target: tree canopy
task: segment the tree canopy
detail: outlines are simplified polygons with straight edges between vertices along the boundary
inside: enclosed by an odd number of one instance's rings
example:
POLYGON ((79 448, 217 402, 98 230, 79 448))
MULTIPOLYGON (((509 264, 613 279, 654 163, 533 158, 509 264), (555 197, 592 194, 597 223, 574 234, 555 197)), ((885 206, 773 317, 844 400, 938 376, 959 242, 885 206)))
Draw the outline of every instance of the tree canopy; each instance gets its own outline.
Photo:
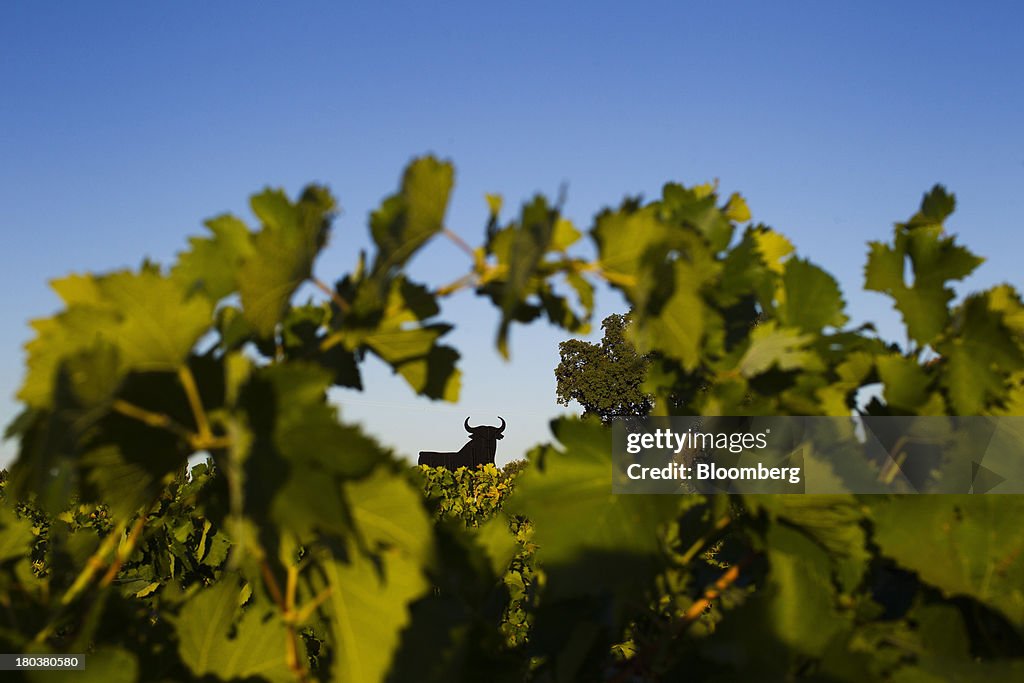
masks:
POLYGON ((630 321, 628 314, 611 314, 602 321, 604 335, 599 345, 574 338, 559 343, 560 362, 555 371, 557 383, 557 403, 568 406, 574 400, 584 409, 584 416, 594 415, 606 423, 615 415, 643 416, 649 414, 653 406, 653 397, 642 389, 649 363, 648 358, 637 351, 627 338, 627 331, 630 321))

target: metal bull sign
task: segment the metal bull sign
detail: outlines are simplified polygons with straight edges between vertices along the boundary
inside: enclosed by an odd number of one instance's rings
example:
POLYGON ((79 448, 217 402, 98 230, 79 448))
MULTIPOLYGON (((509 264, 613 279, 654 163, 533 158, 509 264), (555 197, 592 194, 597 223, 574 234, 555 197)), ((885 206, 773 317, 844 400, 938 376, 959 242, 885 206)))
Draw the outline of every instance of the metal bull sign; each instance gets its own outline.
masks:
POLYGON ((419 453, 418 464, 433 467, 443 467, 452 471, 460 467, 472 468, 481 465, 495 462, 496 444, 497 440, 502 439, 506 424, 503 418, 499 417, 501 423, 500 427, 483 425, 474 427, 470 426, 468 416, 464 424, 470 439, 459 452, 441 452, 423 451, 419 453))

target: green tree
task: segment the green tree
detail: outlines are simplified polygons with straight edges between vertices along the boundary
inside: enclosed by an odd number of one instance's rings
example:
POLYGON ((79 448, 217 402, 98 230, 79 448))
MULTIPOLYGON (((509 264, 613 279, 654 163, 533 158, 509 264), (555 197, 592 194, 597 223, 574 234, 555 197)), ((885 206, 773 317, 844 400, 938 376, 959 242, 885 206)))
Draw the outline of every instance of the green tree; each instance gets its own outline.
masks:
POLYGON ((602 321, 604 334, 600 344, 573 339, 559 343, 560 362, 555 371, 557 383, 557 403, 568 406, 573 400, 584 408, 584 416, 594 415, 607 424, 614 415, 643 416, 649 414, 653 406, 653 397, 642 389, 650 360, 638 352, 626 337, 630 322, 629 315, 611 314, 602 321))

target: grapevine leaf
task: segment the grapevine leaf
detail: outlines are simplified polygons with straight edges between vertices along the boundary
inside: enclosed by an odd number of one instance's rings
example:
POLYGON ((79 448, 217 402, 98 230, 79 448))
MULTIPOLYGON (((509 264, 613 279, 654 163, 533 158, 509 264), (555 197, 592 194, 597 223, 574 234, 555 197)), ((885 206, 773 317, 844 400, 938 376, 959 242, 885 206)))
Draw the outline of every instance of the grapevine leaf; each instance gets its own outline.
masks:
POLYGON ((865 289, 883 292, 901 290, 904 286, 904 259, 902 254, 887 244, 879 242, 870 242, 868 259, 865 269, 865 289))
MULTIPOLYGON (((304 540, 319 531, 341 534, 349 530, 341 483, 344 478, 363 476, 388 456, 385 450, 355 427, 339 424, 335 408, 326 401, 326 393, 331 373, 313 364, 294 362, 255 370, 239 392, 238 409, 229 422, 234 444, 222 466, 226 468, 242 468, 241 491, 246 513, 269 535, 277 531, 286 532, 304 540)), ((244 546, 249 538, 240 539, 232 532, 232 542, 244 546)))
POLYGON ((880 378, 884 386, 884 396, 886 404, 900 411, 914 412, 928 401, 932 380, 927 370, 913 359, 897 355, 888 355, 876 358, 876 364, 880 378))
POLYGON ((1024 619, 1024 565, 1019 559, 1024 550, 1024 530, 1018 522, 1024 511, 1024 501, 1012 496, 899 496, 871 503, 874 526, 874 539, 883 553, 950 597, 964 595, 976 598, 1020 625, 1024 619))
POLYGON ((266 610, 260 603, 255 603, 242 610, 238 608, 240 591, 237 583, 231 579, 231 575, 225 575, 215 584, 202 590, 186 602, 175 621, 179 653, 182 660, 196 676, 211 674, 225 680, 258 676, 270 681, 287 681, 295 680, 287 665, 286 646, 289 637, 285 625, 273 610, 266 610))
POLYGON ((383 273, 401 266, 428 240, 443 229, 445 213, 454 178, 454 169, 450 163, 440 161, 432 157, 424 157, 415 160, 406 168, 399 192, 387 198, 370 218, 371 234, 378 249, 373 271, 383 273))
POLYGON ((822 656, 829 644, 850 623, 835 609, 830 566, 826 552, 801 533, 782 524, 771 524, 765 536, 765 551, 770 569, 762 587, 740 606, 726 613, 726 618, 715 627, 713 636, 702 647, 709 659, 717 660, 718 669, 737 667, 727 679, 786 680, 786 672, 801 661, 822 656))
POLYGON ((751 217, 751 212, 744 198, 739 193, 733 193, 730 197, 723 211, 726 217, 730 220, 739 223, 750 221, 751 217))
POLYGON ((30 520, 19 518, 4 500, 0 505, 0 562, 27 555, 34 541, 34 537, 31 530, 33 525, 30 520))
POLYGON ((807 334, 800 334, 798 330, 787 328, 778 328, 773 320, 754 328, 751 334, 751 344, 740 361, 738 369, 744 377, 752 377, 775 367, 780 370, 815 369, 821 363, 816 354, 805 348, 813 337, 807 334))
POLYGON ((186 284, 187 288, 198 287, 211 299, 216 302, 238 289, 237 278, 240 267, 253 253, 253 246, 249 229, 244 222, 232 215, 225 214, 205 221, 205 226, 213 233, 212 237, 190 237, 190 250, 180 253, 177 262, 172 270, 172 275, 186 284))
POLYGON ((575 271, 570 271, 566 276, 566 280, 575 292, 578 298, 580 304, 583 308, 585 317, 589 320, 590 316, 594 309, 594 289, 592 284, 575 271))
POLYGON ((254 213, 263 221, 262 229, 252 237, 252 252, 241 264, 238 270, 238 287, 245 317, 261 337, 269 337, 283 316, 292 295, 301 283, 311 277, 314 259, 326 242, 334 200, 324 187, 310 186, 305 189, 297 202, 291 203, 282 191, 268 190, 252 198, 251 202, 254 213))
POLYGON ((461 372, 455 367, 460 355, 454 348, 442 345, 435 345, 423 356, 403 361, 397 365, 397 372, 403 376, 416 393, 433 399, 453 402, 457 401, 461 387, 461 372))
POLYGON ((838 284, 831 275, 808 261, 798 258, 791 258, 786 262, 782 282, 785 295, 778 312, 779 318, 784 325, 796 328, 803 332, 818 332, 825 326, 840 327, 848 320, 843 312, 844 304, 838 284))
POLYGON ((533 541, 538 547, 537 558, 548 574, 550 596, 557 598, 611 590, 618 586, 643 582, 656 567, 659 548, 658 527, 675 513, 679 503, 672 496, 646 495, 613 495, 611 483, 610 431, 598 424, 567 419, 553 421, 552 428, 565 450, 549 446, 536 450, 531 457, 533 464, 518 477, 515 492, 506 500, 505 511, 527 517, 535 526, 533 541))
POLYGON ((326 471, 346 476, 362 476, 383 458, 383 452, 374 441, 362 435, 357 428, 338 423, 335 407, 325 401, 331 378, 325 370, 310 364, 295 363, 259 369, 256 380, 266 381, 272 387, 275 410, 272 427, 273 441, 278 451, 294 464, 313 465, 326 471))
POLYGON ((527 297, 534 293, 535 287, 529 286, 535 278, 535 270, 552 243, 556 225, 559 221, 556 210, 550 208, 543 197, 537 196, 533 201, 523 207, 520 222, 507 227, 501 236, 507 236, 507 249, 495 248, 500 260, 507 268, 506 278, 501 291, 500 305, 502 310, 502 316, 496 344, 503 357, 508 358, 508 330, 527 297))
POLYGON ((55 317, 32 322, 38 336, 26 346, 28 353, 28 372, 18 397, 33 407, 51 407, 57 371, 65 360, 82 352, 106 346, 107 364, 88 368, 100 373, 78 376, 75 381, 81 385, 98 383, 108 386, 126 371, 166 371, 180 367, 196 342, 212 323, 212 303, 204 297, 189 295, 179 280, 163 276, 151 268, 137 273, 123 271, 101 276, 77 276, 54 282, 54 286, 69 306, 55 317), (108 357, 116 349, 116 362, 108 357))
POLYGON ((972 415, 982 413, 994 398, 1004 394, 1008 375, 1024 368, 1024 355, 1013 333, 1005 324, 1006 318, 992 305, 1001 306, 1000 300, 991 301, 998 294, 987 293, 968 297, 958 312, 958 323, 961 333, 952 339, 938 345, 937 349, 948 359, 942 381, 949 393, 950 401, 958 415, 972 415))
POLYGON ((431 546, 430 526, 418 494, 401 480, 379 470, 368 479, 348 485, 351 508, 362 539, 373 560, 357 552, 350 553, 349 561, 324 557, 318 565, 312 587, 313 593, 320 593, 325 587, 331 590, 326 606, 334 637, 335 649, 333 674, 335 679, 370 682, 383 680, 390 668, 393 655, 399 644, 400 633, 409 621, 409 603, 423 594, 429 587, 421 569, 428 560, 431 546))
POLYGON ((834 600, 828 556, 821 548, 815 546, 804 536, 781 525, 772 525, 767 536, 768 556, 771 569, 769 584, 766 588, 766 612, 759 621, 771 628, 777 639, 793 651, 809 655, 820 655, 836 632, 843 627, 843 620, 834 608, 834 600))
POLYGON ((707 328, 714 313, 705 305, 700 288, 713 277, 714 271, 710 266, 701 270, 700 266, 679 259, 673 265, 674 275, 674 290, 657 314, 639 319, 630 330, 630 337, 642 354, 657 350, 669 357, 679 360, 685 369, 692 370, 699 364, 701 356, 701 346, 707 328))
POLYGON ((576 229, 570 220, 563 218, 558 218, 555 223, 553 233, 550 242, 550 249, 557 251, 564 251, 577 242, 583 234, 576 229))
POLYGON ((397 366, 406 361, 426 356, 434 346, 438 338, 444 335, 452 329, 452 325, 442 324, 433 324, 415 328, 408 328, 404 329, 394 326, 383 327, 365 336, 364 343, 383 360, 393 366, 397 366))
POLYGON ((727 253, 722 263, 722 269, 719 285, 714 290, 714 295, 722 305, 731 306, 754 294, 764 310, 771 310, 776 288, 775 277, 778 273, 768 265, 768 260, 759 248, 758 232, 753 229, 747 229, 738 244, 727 253))
POLYGON ((591 235, 597 244, 599 253, 599 263, 607 279, 615 285, 623 289, 634 303, 645 304, 648 293, 655 283, 647 277, 651 270, 652 259, 656 256, 664 257, 671 244, 669 228, 657 216, 652 207, 643 210, 610 212, 599 216, 591 235))
MULTIPOLYGON (((666 220, 671 223, 680 223, 693 227, 703 235, 715 253, 726 248, 731 240, 734 228, 726 214, 716 206, 716 196, 709 188, 699 187, 689 189, 675 183, 668 183, 663 187, 661 207, 666 220)), ((741 221, 746 207, 744 202, 742 207, 732 199, 729 211, 741 221)))
POLYGON ((771 270, 780 275, 784 272, 786 259, 794 250, 792 243, 782 234, 760 225, 757 229, 752 230, 751 234, 754 239, 767 267, 771 270))
MULTIPOLYGON (((337 339, 350 353, 365 349, 373 352, 404 377, 417 393, 434 399, 457 400, 460 384, 460 373, 455 366, 459 356, 455 349, 437 344, 437 340, 453 328, 448 324, 422 322, 438 313, 439 309, 435 296, 425 287, 400 276, 391 280, 386 306, 377 311, 366 299, 357 299, 357 304, 363 303, 367 307, 361 314, 371 323, 357 327, 343 328, 333 333, 331 340, 337 339)), ((373 284, 369 281, 365 281, 360 293, 371 291, 373 284)))
POLYGON ((808 495, 795 496, 774 496, 764 495, 744 496, 744 503, 752 509, 767 512, 772 519, 781 519, 794 526, 828 552, 842 587, 851 590, 856 586, 866 569, 870 556, 867 547, 867 539, 863 524, 864 513, 853 496, 839 495, 808 495))
POLYGON ((954 200, 939 185, 923 199, 921 210, 906 223, 897 224, 893 245, 871 242, 865 273, 865 289, 886 293, 892 298, 905 323, 909 337, 922 345, 932 343, 949 322, 948 304, 955 294, 946 282, 963 279, 983 261, 965 248, 956 245, 951 237, 944 236, 942 222, 954 208, 954 200), (909 259, 913 278, 911 285, 905 282, 904 270, 909 259))
POLYGON ((906 222, 897 225, 902 228, 913 228, 935 226, 941 226, 943 221, 955 211, 955 196, 951 194, 940 184, 936 184, 930 191, 923 196, 919 211, 906 222))

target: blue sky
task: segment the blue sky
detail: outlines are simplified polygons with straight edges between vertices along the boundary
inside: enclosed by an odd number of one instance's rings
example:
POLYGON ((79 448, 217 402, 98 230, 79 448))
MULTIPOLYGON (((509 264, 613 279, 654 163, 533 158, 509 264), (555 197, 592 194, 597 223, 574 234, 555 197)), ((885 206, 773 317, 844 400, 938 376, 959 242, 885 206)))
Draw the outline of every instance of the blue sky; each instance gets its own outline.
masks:
MULTIPOLYGON (((583 228, 600 208, 631 194, 656 195, 663 182, 719 179, 723 192, 742 191, 758 219, 787 233, 801 251, 840 278, 854 321, 878 320, 890 331, 896 321, 885 298, 860 292, 866 240, 888 238, 892 221, 908 217, 930 185, 941 181, 957 194, 960 208, 949 227, 988 260, 969 288, 1006 280, 1021 287, 1024 201, 1024 49, 1018 35, 1024 13, 1015 3, 699 3, 516 3, 513 10, 477 3, 397 3, 344 7, 339 3, 5 3, 0 8, 0 204, 3 220, 1 284, 5 316, 0 331, 0 421, 14 416, 29 318, 51 314, 58 305, 45 280, 71 272, 135 266, 143 256, 168 261, 205 218, 228 210, 245 215, 247 195, 269 184, 295 192, 310 180, 329 184, 343 207, 331 244, 316 267, 319 277, 332 280, 349 270, 366 239, 366 215, 395 185, 408 159, 428 151, 454 160, 458 176, 448 224, 472 243, 480 242, 486 214, 483 193, 500 191, 511 209, 538 190, 555 195, 562 183, 568 186, 567 214, 583 228)), ((463 402, 451 407, 414 398, 401 381, 375 362, 366 367, 367 393, 337 392, 343 413, 405 454, 460 446, 464 416, 490 423, 501 413, 509 423, 499 464, 548 438, 546 422, 556 412, 553 374, 561 332, 542 326, 514 329, 511 363, 503 363, 492 348, 497 315, 484 301, 467 294, 447 300, 443 315, 458 326, 450 341, 463 351, 463 402)), ((414 275, 439 285, 466 268, 465 255, 440 240, 414 263, 414 275)), ((596 320, 623 307, 620 297, 603 291, 596 320)), ((0 445, 0 464, 13 456, 14 443, 0 445)))

